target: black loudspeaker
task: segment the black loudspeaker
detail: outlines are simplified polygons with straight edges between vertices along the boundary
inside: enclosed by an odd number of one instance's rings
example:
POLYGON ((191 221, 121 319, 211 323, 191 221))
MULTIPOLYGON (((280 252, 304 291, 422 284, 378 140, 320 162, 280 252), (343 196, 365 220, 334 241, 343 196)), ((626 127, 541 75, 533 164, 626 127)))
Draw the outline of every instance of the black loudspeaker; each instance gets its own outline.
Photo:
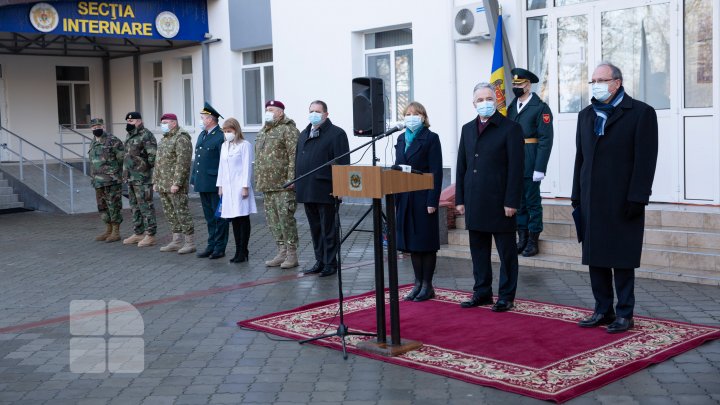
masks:
POLYGON ((352 79, 353 109, 353 131, 355 136, 375 136, 383 133, 385 129, 385 113, 383 85, 382 79, 371 77, 361 77, 352 79))

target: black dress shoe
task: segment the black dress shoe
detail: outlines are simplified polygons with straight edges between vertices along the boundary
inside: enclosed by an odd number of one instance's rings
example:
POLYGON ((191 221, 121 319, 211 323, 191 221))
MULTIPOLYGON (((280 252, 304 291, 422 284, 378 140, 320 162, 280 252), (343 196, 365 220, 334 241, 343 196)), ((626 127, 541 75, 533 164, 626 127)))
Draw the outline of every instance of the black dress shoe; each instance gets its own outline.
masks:
POLYGON ((504 312, 509 310, 513 308, 514 306, 513 301, 499 300, 493 305, 492 310, 494 312, 504 312))
POLYGON ((248 259, 247 258, 244 254, 236 252, 233 258, 231 259, 230 260, 231 263, 239 263, 244 262, 248 259))
POLYGON ((578 326, 588 328, 611 324, 615 319, 615 315, 612 313, 609 314, 593 313, 593 315, 589 317, 578 322, 578 326))
POLYGON ((213 259, 218 259, 226 256, 224 252, 214 252, 207 257, 212 260, 213 259))
POLYGON ((625 332, 634 327, 634 322, 632 318, 627 318, 617 317, 614 322, 607 326, 607 333, 612 333, 610 334, 625 332))
POLYGON ((404 300, 409 301, 413 301, 418 294, 420 293, 422 286, 422 281, 416 280, 415 281, 414 286, 412 290, 407 294, 404 296, 404 300))
POLYGON ((423 287, 422 289, 414 299, 413 301, 416 302, 420 302, 424 301, 429 300, 435 297, 435 292, 433 287, 429 285, 429 288, 423 287))
POLYGON ((335 274, 336 272, 337 274, 337 267, 335 266, 324 266, 324 269, 319 273, 319 277, 327 277, 335 274))
POLYGON ((206 258, 210 256, 213 252, 212 250, 206 250, 202 252, 196 254, 196 257, 201 258, 206 258))
POLYGON ((471 300, 463 302, 460 304, 462 308, 468 308, 487 305, 491 305, 493 304, 493 300, 491 296, 489 297, 473 297, 471 300))
POLYGON ((314 265, 310 268, 303 271, 303 274, 316 274, 322 272, 324 268, 324 266, 322 262, 316 261, 314 265))

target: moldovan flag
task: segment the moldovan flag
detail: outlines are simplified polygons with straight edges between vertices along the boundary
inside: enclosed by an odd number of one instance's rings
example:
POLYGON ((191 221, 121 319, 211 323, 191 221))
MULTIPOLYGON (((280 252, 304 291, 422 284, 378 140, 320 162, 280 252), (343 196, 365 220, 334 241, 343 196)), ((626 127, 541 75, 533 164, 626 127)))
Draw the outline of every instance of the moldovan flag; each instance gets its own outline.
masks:
POLYGON ((505 85, 504 81, 505 77, 503 59, 502 15, 498 15, 498 20, 495 38, 493 59, 491 73, 490 84, 494 87, 497 101, 497 110, 505 116, 507 116, 505 90, 505 85))

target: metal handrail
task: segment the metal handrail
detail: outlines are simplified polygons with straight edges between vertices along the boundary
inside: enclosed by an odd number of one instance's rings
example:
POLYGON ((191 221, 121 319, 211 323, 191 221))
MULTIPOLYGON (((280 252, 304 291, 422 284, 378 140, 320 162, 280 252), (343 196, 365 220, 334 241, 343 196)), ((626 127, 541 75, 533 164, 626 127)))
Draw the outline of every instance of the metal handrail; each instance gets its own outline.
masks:
POLYGON ((91 143, 92 139, 85 135, 66 125, 60 124, 59 127, 59 134, 60 142, 55 142, 55 144, 59 146, 60 150, 60 160, 64 161, 64 157, 63 150, 67 150, 69 152, 82 159, 83 170, 83 174, 87 175, 87 152, 86 141, 91 143), (64 131, 70 131, 71 134, 80 136, 83 142, 64 142, 64 131), (82 144, 82 154, 79 154, 73 150, 67 147, 66 145, 79 145, 82 144))
POLYGON ((43 178, 44 196, 48 197, 48 175, 65 185, 69 186, 70 196, 70 209, 71 213, 75 213, 74 206, 74 193, 80 192, 74 188, 74 172, 75 168, 70 165, 59 158, 50 153, 6 128, 0 125, 0 131, 4 131, 13 136, 19 141, 19 150, 17 151, 10 148, 7 143, 0 144, 1 148, 13 154, 19 158, 19 167, 20 181, 24 181, 24 165, 27 162, 43 171, 43 178), (60 166, 68 169, 69 177, 69 184, 63 180, 48 172, 47 167, 47 162, 48 156, 58 162, 60 166), (39 166, 31 160, 25 158, 23 152, 23 144, 27 144, 43 154, 42 167, 39 166))

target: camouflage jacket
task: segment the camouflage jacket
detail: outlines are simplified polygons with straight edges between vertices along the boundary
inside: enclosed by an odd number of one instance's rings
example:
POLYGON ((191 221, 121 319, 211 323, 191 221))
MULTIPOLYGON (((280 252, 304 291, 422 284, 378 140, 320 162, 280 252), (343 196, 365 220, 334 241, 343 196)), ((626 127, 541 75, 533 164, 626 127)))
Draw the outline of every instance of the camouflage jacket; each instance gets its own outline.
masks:
POLYGON ((90 164, 90 171, 91 183, 94 188, 98 188, 121 183, 122 179, 123 161, 125 153, 123 144, 121 140, 111 134, 104 132, 100 139, 94 138, 90 146, 88 153, 90 164))
POLYGON ((286 116, 277 122, 267 123, 256 136, 255 149, 255 177, 256 185, 255 189, 261 192, 274 191, 281 191, 283 184, 293 179, 295 174, 295 163, 296 149, 299 133, 294 121, 286 116))
POLYGON ((123 179, 131 183, 144 184, 152 184, 152 173, 155 162, 157 150, 157 144, 154 135, 146 128, 137 128, 128 133, 125 143, 125 153, 123 172, 123 179))
POLYGON ((193 150, 191 137, 188 132, 178 126, 164 135, 158 146, 157 153, 157 161, 154 170, 154 177, 153 182, 159 192, 170 192, 170 188, 174 185, 179 186, 181 192, 187 193, 188 189, 189 175, 193 150))

